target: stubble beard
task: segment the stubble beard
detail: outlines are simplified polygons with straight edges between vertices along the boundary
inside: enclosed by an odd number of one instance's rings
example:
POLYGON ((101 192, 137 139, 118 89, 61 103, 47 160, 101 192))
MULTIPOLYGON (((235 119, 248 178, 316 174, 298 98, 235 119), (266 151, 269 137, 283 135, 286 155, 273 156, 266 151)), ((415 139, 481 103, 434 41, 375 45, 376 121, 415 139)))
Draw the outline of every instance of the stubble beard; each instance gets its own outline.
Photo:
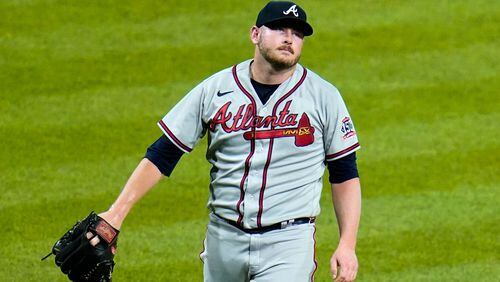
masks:
POLYGON ((258 47, 260 53, 265 60, 270 63, 273 68, 278 71, 289 69, 295 66, 298 62, 300 58, 300 55, 295 57, 291 57, 290 59, 283 58, 277 55, 276 53, 279 49, 278 50, 274 50, 270 48, 263 46, 262 41, 259 40, 258 47))

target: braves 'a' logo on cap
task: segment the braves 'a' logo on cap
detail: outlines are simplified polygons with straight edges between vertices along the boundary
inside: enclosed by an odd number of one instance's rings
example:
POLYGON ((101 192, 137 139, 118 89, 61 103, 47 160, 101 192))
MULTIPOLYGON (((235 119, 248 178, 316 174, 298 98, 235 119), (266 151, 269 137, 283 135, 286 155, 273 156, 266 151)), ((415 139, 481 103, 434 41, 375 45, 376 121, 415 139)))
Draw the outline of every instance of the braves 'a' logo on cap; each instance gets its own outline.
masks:
POLYGON ((296 5, 294 5, 290 7, 287 11, 283 11, 284 16, 285 15, 289 15, 292 12, 295 17, 299 17, 298 11, 296 5))

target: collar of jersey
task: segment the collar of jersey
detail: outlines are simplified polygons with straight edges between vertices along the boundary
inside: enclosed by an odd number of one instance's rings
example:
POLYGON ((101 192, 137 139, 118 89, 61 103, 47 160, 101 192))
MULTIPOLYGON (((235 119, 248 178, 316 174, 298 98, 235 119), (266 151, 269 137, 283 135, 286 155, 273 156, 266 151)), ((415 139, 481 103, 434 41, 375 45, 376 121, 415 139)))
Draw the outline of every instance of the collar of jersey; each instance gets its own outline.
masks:
POLYGON ((304 71, 304 67, 302 65, 298 64, 292 76, 282 83, 271 96, 268 101, 264 104, 261 102, 251 83, 250 77, 251 73, 250 70, 250 64, 254 60, 250 59, 240 63, 236 67, 236 75, 242 86, 247 92, 251 94, 255 101, 257 108, 265 107, 274 104, 281 97, 290 91, 300 80, 302 76, 304 71))

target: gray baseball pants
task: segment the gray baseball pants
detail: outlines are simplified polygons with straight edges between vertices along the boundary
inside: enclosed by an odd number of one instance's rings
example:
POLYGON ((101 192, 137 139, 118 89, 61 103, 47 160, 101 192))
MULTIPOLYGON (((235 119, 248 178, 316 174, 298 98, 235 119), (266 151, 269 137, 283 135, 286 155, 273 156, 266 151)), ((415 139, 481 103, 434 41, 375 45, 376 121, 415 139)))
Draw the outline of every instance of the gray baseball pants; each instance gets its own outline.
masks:
POLYGON ((259 234, 249 234, 228 223, 214 214, 210 214, 210 220, 208 224, 204 245, 205 249, 200 255, 204 265, 204 282, 281 282, 298 282, 313 281, 317 265, 315 259, 315 223, 310 223, 288 226, 283 229, 274 230, 259 234))

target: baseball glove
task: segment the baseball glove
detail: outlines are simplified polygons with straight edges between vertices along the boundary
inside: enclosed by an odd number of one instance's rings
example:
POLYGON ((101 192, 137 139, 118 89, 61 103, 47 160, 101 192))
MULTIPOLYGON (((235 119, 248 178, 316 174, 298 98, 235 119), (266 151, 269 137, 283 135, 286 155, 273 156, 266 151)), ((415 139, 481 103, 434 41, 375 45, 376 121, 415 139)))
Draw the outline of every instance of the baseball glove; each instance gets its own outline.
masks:
POLYGON ((51 252, 41 260, 44 260, 53 253, 55 256, 55 264, 60 268, 63 273, 67 275, 71 281, 93 281, 106 282, 111 281, 112 274, 115 263, 113 259, 116 252, 117 238, 119 231, 111 226, 110 224, 93 212, 91 212, 85 219, 79 221, 58 240, 54 245, 51 252), (96 236, 100 239, 98 244, 94 246, 89 242, 96 236))

